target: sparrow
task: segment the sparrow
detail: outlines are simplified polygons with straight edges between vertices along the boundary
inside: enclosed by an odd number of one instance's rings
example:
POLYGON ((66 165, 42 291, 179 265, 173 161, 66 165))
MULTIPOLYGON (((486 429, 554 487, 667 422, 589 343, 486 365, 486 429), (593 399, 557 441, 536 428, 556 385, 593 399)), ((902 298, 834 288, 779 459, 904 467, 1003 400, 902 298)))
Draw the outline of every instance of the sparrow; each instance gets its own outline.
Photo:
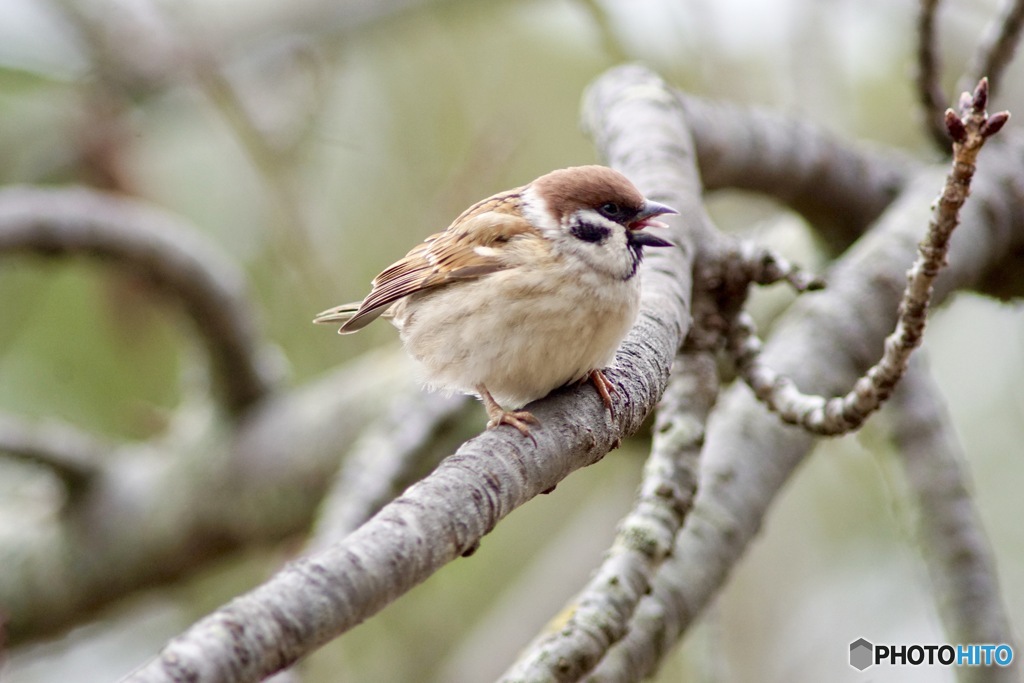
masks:
POLYGON ((360 302, 338 306, 317 314, 314 323, 340 324, 339 334, 354 333, 382 315, 398 328, 405 349, 420 365, 429 388, 477 394, 489 417, 487 428, 510 425, 532 439, 529 427, 540 422, 521 407, 565 385, 590 380, 610 412, 613 387, 603 373, 636 318, 640 301, 639 267, 645 247, 669 247, 672 243, 644 230, 650 227, 668 227, 655 217, 678 212, 668 206, 645 198, 624 175, 607 167, 592 165, 554 170, 521 187, 501 192, 470 206, 443 231, 430 236, 373 279, 370 293, 360 302))

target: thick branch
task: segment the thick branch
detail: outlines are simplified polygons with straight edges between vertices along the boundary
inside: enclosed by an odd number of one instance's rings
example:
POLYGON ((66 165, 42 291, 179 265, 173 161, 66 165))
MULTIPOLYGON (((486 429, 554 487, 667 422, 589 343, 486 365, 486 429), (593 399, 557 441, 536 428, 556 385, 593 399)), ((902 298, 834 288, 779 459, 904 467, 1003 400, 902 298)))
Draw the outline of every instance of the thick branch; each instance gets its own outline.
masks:
MULTIPOLYGON (((903 172, 897 173, 891 169, 904 168, 904 164, 884 163, 885 155, 860 154, 856 148, 843 146, 809 125, 788 123, 784 117, 755 113, 747 114, 740 108, 704 104, 701 114, 694 114, 697 110, 693 97, 685 96, 682 100, 688 121, 692 119, 699 154, 708 155, 700 160, 704 173, 711 173, 720 185, 738 185, 744 182, 743 164, 749 164, 753 171, 750 177, 771 179, 766 170, 774 164, 773 155, 779 155, 780 160, 816 159, 813 173, 800 173, 790 177, 794 183, 802 178, 801 183, 778 187, 785 197, 792 197, 795 204, 813 201, 817 190, 826 191, 813 182, 815 175, 833 178, 827 185, 839 208, 838 213, 867 217, 874 215, 863 207, 873 204, 878 212, 888 202, 892 192, 887 181, 877 180, 887 178, 897 185, 902 182, 903 172), (760 154, 746 144, 737 145, 743 151, 726 153, 729 148, 727 141, 730 135, 738 136, 739 140, 769 148, 772 154, 760 154), (855 185, 854 179, 865 178, 864 193, 842 191, 846 182, 844 177, 855 185), (790 149, 806 149, 804 153, 791 157, 785 156, 790 149), (831 156, 844 161, 833 166, 825 162, 831 156), (863 206, 859 204, 862 199, 867 203, 863 206)), ((50 605, 44 611, 49 618, 37 622, 35 616, 26 617, 17 611, 11 618, 12 629, 20 640, 59 627, 75 623, 86 616, 82 605, 95 606, 128 593, 137 588, 200 568, 204 560, 217 556, 217 552, 198 552, 193 549, 200 548, 214 550, 210 543, 211 535, 217 535, 217 525, 197 525, 192 516, 175 513, 166 518, 178 521, 183 527, 175 532, 174 539, 167 543, 171 553, 177 552, 174 565, 167 565, 161 558, 148 563, 142 558, 153 557, 157 549, 158 537, 148 537, 145 546, 138 549, 138 559, 122 558, 115 554, 109 557, 110 563, 97 563, 97 572, 125 574, 125 579, 116 595, 88 580, 88 576, 72 575, 65 598, 52 604, 43 599, 39 605, 50 605), (187 552, 179 552, 182 547, 192 548, 187 552), (189 567, 181 566, 186 559, 189 567)), ((305 425, 302 432, 293 432, 284 416, 277 424, 282 433, 294 433, 301 437, 286 451, 303 462, 316 460, 341 426, 331 422, 339 418, 326 407, 334 404, 332 400, 320 406, 313 400, 305 404, 313 414, 309 420, 298 420, 296 424, 305 425)), ((11 554, 15 564, 26 561, 18 558, 38 555, 38 562, 27 566, 33 567, 29 574, 47 575, 53 572, 48 566, 62 566, 64 556, 54 545, 53 550, 37 551, 34 544, 23 545, 23 540, 0 539, 0 549, 11 554)), ((233 514, 250 508, 243 488, 222 489, 214 495, 233 514)), ((196 498, 190 496, 194 489, 173 478, 157 480, 154 484, 163 486, 164 490, 188 493, 180 505, 196 509, 195 500, 201 499, 205 488, 195 490, 196 498)), ((105 207, 109 201, 115 206, 138 206, 138 203, 91 192, 77 190, 68 192, 72 196, 91 197, 105 207)), ((695 194, 684 206, 680 196, 663 196, 665 200, 695 217, 701 215, 702 209, 695 194)), ((309 517, 302 518, 302 514, 313 514, 303 505, 285 518, 292 522, 282 521, 281 527, 294 531, 309 523, 309 517)), ((316 491, 321 491, 326 482, 321 479, 326 476, 322 472, 302 490, 303 500, 309 499, 310 506, 316 503, 316 491)), ((39 203, 49 203, 45 198, 62 196, 63 191, 29 191, 11 189, 12 197, 26 192, 34 198, 33 206, 39 203)), ((61 527, 39 530, 34 540, 45 545, 66 534, 61 527)), ((133 541, 134 535, 122 533, 119 527, 110 532, 112 547, 125 548, 133 541)), ((0 583, 0 605, 7 605, 9 594, 18 592, 15 573, 7 573, 12 580, 10 585, 0 583)), ((183 455, 192 461, 191 448, 201 448, 187 441, 179 444, 182 452, 164 453, 163 460, 173 460, 183 455)), ((667 176, 654 187, 669 186, 683 182, 694 183, 692 175, 684 179, 667 176)), ((239 536, 240 542, 242 538, 264 538, 257 523, 244 526, 254 536, 239 536)), ((625 144, 620 145, 621 156, 627 156, 633 147, 643 148, 642 144, 626 140, 625 144)), ((628 117, 620 126, 622 133, 646 134, 645 129, 631 129, 628 117)), ((213 453, 202 444, 201 451, 195 454, 196 462, 202 462, 213 453)), ((678 297, 685 299, 688 284, 685 280, 670 286, 678 288, 678 297)), ((82 230, 87 231, 88 221, 84 215, 74 211, 73 222, 83 222, 82 230)), ((174 225, 168 226, 167 233, 161 240, 173 241, 177 223, 171 220, 174 225)), ((851 223, 851 236, 864 228, 861 222, 851 223)), ((258 446, 245 451, 257 457, 266 450, 258 446)), ((151 514, 143 504, 139 519, 148 519, 151 514)), ((274 405, 290 404, 293 399, 282 396, 274 405)), ((80 551, 94 557, 96 552, 86 545, 80 551)), ((651 309, 668 310, 672 307, 656 303, 651 309)), ((592 417, 600 423, 603 413, 596 411, 592 417)), ((332 449, 347 441, 340 439, 333 442, 332 449)), ((66 555, 73 558, 78 551, 73 547, 66 555)), ((672 150, 676 145, 667 141, 661 144, 672 150)), ((662 112, 672 117, 673 106, 662 112)), ((159 221, 168 221, 167 216, 158 213, 159 221)), ((234 310, 234 315, 244 315, 244 310, 234 310)), ((651 130, 658 131, 665 127, 659 124, 651 130)), ((229 274, 236 272, 233 267, 223 272, 229 274)), ((264 506, 270 511, 274 511, 276 506, 264 506)), ((326 377, 321 387, 332 380, 326 377)), ((289 459, 278 455, 285 464, 289 459)), ((282 484, 283 490, 288 490, 288 484, 282 484)), ((18 221, 27 221, 29 217, 25 216, 18 221)), ((652 259, 659 250, 652 250, 652 259)), ((285 476, 283 481, 288 482, 291 477, 285 476)), ((155 557, 162 558, 164 554, 158 553, 155 557)), ((626 400, 640 400, 632 396, 626 400)), ((125 461, 132 461, 126 453, 125 461)), ((126 494, 120 494, 115 498, 123 498, 126 494)), ((62 216, 72 211, 61 211, 62 216)), ((303 400, 296 395, 295 400, 303 400)), ((228 521, 229 527, 235 523, 228 521)), ((635 351, 642 354, 647 351, 635 351)))
POLYGON ((143 202, 81 188, 49 189, 14 187, 0 190, 0 255, 31 254, 53 257, 80 255, 113 263, 142 278, 177 299, 193 322, 209 354, 216 385, 228 411, 236 415, 266 395, 278 379, 280 368, 276 353, 263 344, 255 314, 245 289, 244 278, 237 266, 216 250, 183 221, 143 202))
POLYGON ((804 216, 824 239, 834 253, 840 253, 862 234, 868 225, 878 217, 904 187, 911 172, 919 168, 920 163, 898 153, 845 142, 821 127, 790 115, 706 100, 694 95, 677 91, 693 134, 702 179, 706 190, 739 189, 761 193, 787 205, 804 216))

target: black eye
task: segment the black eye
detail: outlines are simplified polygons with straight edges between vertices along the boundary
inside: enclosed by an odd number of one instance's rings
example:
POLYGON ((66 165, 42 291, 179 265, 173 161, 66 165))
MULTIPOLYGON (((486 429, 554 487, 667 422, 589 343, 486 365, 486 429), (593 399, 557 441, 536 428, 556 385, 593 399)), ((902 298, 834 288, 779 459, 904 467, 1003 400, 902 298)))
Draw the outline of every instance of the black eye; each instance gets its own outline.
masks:
POLYGON ((607 202, 599 207, 599 212, 607 218, 614 218, 620 216, 622 213, 622 207, 616 203, 612 202, 607 202))

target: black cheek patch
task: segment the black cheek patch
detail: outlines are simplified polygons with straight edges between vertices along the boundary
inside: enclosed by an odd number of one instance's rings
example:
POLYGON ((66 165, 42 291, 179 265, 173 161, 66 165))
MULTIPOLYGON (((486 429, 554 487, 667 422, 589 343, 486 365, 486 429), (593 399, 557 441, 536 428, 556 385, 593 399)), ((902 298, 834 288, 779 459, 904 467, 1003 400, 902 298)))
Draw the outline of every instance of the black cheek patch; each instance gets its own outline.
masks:
POLYGON ((579 221, 574 224, 570 230, 572 235, 585 242, 598 243, 602 242, 607 239, 611 232, 609 228, 584 221, 579 221))

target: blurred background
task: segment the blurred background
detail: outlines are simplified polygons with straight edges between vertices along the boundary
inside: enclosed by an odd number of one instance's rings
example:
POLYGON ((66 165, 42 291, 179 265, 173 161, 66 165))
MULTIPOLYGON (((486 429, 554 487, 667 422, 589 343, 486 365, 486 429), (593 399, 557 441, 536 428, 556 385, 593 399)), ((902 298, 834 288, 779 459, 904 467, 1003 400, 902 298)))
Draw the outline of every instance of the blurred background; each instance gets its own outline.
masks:
MULTIPOLYGON (((599 161, 577 121, 580 96, 591 79, 621 60, 645 60, 678 86, 708 98, 771 107, 820 124, 846 140, 896 147, 921 159, 938 160, 923 131, 911 87, 916 3, 909 0, 494 0, 489 2, 332 0, 4 0, 0 5, 0 184, 85 184, 140 196, 186 218, 244 267, 268 337, 281 348, 296 386, 379 345, 397 346, 397 334, 385 324, 346 339, 309 323, 316 311, 363 296, 372 276, 474 201, 555 168, 599 161)), ((944 643, 923 565, 913 546, 902 478, 881 416, 855 436, 824 443, 781 496, 761 535, 708 616, 662 670, 658 681, 867 681, 847 665, 848 644, 862 635, 875 642, 944 643)), ((457 561, 380 614, 315 655, 304 666, 307 681, 482 681, 494 678, 586 579, 630 505, 645 448, 634 441, 511 515, 470 559, 457 561)), ((181 395, 191 332, 178 313, 137 281, 92 263, 7 257, 0 266, 0 410, 32 417, 55 417, 115 439, 144 439, 160 432, 181 395)), ((967 451, 979 508, 993 542, 1012 618, 1024 623, 1024 513, 1015 483, 1024 479, 1024 324, 1018 308, 963 294, 937 313, 924 345, 967 451)), ((257 548, 204 569, 188 582, 130 597, 67 635, 9 651, 0 678, 11 683, 111 681, 125 674, 200 616, 261 581, 288 557, 289 548, 257 548)), ((809 267, 825 267, 809 226, 766 199, 729 192, 708 198, 720 228, 764 240, 809 267)), ((997 9, 995 0, 950 0, 938 15, 946 89, 951 92, 980 34, 997 9)), ((0 524, 13 525, 42 506, 45 476, 0 458, 0 524)), ((1013 64, 992 108, 1024 113, 1024 71, 1013 64)), ((947 670, 873 670, 870 681, 952 681, 947 670)), ((770 291, 754 299, 763 326, 789 301, 785 293, 770 291)))

